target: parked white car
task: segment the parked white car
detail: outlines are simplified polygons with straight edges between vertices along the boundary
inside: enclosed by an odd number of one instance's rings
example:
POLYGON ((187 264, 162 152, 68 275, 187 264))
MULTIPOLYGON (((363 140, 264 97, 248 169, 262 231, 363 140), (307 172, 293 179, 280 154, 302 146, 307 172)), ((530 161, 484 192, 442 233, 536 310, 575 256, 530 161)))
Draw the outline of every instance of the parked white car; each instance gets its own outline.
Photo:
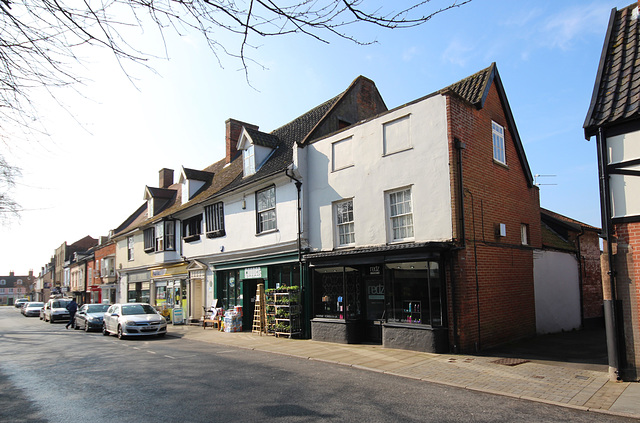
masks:
POLYGON ((106 337, 111 334, 115 334, 120 338, 131 336, 146 336, 151 335, 164 336, 167 332, 167 323, 164 317, 157 312, 151 305, 144 303, 127 303, 111 305, 104 315, 103 326, 103 333, 106 337))
POLYGON ((71 302, 71 298, 55 298, 47 301, 44 307, 44 321, 48 321, 53 324, 56 321, 68 321, 70 317, 68 310, 66 309, 67 305, 71 302))

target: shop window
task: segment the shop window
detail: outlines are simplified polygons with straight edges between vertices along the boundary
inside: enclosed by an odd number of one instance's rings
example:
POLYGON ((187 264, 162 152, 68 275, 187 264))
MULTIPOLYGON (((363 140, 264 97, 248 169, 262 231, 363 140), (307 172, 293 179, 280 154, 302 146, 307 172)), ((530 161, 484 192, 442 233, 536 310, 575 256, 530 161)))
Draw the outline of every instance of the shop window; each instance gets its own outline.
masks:
POLYGON ((314 311, 315 317, 342 319, 357 319, 361 317, 362 310, 361 293, 361 278, 360 273, 357 269, 349 267, 329 267, 323 268, 315 269, 313 277, 314 295, 314 311))
POLYGON ((386 264, 386 277, 391 287, 391 310, 387 310, 389 314, 389 320, 398 322, 422 324, 428 324, 434 326, 443 326, 443 289, 440 271, 439 263, 435 261, 426 261, 422 262, 410 262, 386 264))

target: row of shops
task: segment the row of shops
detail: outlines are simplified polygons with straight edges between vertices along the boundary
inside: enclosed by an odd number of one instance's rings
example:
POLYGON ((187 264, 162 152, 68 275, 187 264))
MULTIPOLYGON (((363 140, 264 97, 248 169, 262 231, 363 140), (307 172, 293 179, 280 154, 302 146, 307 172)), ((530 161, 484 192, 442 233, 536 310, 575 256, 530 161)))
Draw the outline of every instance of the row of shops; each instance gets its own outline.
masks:
POLYGON ((208 263, 196 261, 125 273, 122 277, 120 286, 127 289, 126 300, 132 302, 147 302, 161 309, 182 308, 186 322, 199 322, 212 303, 225 310, 242 308, 242 329, 250 332, 255 308, 257 286, 263 283, 266 290, 286 286, 301 286, 303 336, 323 341, 347 343, 373 342, 387 346, 428 351, 442 351, 448 348, 447 337, 446 278, 444 249, 424 246, 414 247, 400 248, 352 253, 347 255, 331 253, 307 254, 302 261, 297 252, 253 259, 222 263, 208 263))

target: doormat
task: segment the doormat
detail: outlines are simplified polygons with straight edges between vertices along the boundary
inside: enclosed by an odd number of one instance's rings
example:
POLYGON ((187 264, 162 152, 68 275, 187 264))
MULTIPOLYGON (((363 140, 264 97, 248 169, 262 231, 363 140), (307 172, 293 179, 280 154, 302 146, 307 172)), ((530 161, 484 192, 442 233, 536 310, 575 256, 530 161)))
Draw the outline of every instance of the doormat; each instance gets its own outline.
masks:
POLYGON ((503 358, 491 362, 491 363, 504 365, 509 366, 514 366, 525 363, 529 362, 529 360, 514 358, 503 358))

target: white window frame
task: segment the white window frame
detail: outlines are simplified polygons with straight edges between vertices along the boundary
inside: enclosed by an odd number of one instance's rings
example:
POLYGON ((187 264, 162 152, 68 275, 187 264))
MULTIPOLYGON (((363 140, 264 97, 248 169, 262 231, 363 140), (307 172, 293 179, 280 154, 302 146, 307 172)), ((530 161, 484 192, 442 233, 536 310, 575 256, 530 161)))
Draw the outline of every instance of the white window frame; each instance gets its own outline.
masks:
POLYGON ((276 201, 276 192, 275 185, 273 185, 264 189, 257 191, 255 195, 256 201, 256 233, 259 234, 276 230, 277 228, 276 201), (266 206, 261 205, 259 198, 261 193, 272 192, 269 196, 266 206))
POLYGON ((335 229, 336 245, 339 247, 349 247, 355 245, 355 226, 353 206, 353 199, 343 200, 334 204, 334 213, 335 229), (346 206, 347 210, 342 209, 346 206))
POLYGON ((353 153, 353 137, 350 137, 342 139, 331 144, 332 150, 332 170, 333 172, 348 168, 354 166, 353 153))
POLYGON ((128 261, 133 261, 134 259, 134 237, 130 235, 127 239, 127 253, 128 261))
POLYGON ((406 187, 404 188, 387 192, 386 196, 387 202, 387 213, 389 221, 389 239, 393 242, 401 242, 414 240, 414 233, 412 195, 412 187, 406 187))
POLYGON ((506 165, 505 133, 503 126, 493 121, 492 122, 492 130, 493 152, 493 159, 497 162, 506 165))
POLYGON ((248 176, 252 175, 256 173, 255 154, 255 149, 253 144, 250 144, 247 148, 243 150, 243 156, 244 176, 248 176))

